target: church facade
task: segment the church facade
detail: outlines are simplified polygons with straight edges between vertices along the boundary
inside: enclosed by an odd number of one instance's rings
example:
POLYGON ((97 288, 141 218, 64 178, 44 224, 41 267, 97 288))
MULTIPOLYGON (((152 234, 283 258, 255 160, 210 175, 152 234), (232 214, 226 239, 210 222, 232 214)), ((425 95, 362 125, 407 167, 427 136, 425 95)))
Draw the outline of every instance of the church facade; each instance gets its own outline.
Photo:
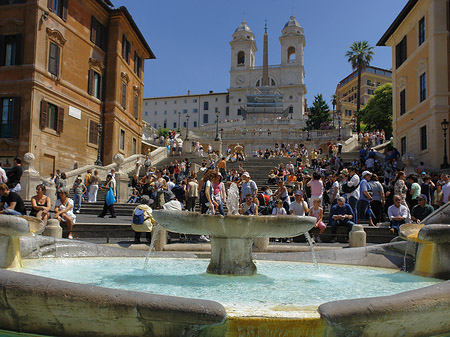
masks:
POLYGON ((254 34, 244 19, 233 34, 230 43, 231 50, 230 83, 227 92, 215 93, 211 92, 203 94, 191 95, 188 91, 188 95, 144 98, 143 111, 143 120, 155 128, 183 128, 187 125, 189 129, 214 124, 218 118, 220 123, 244 120, 264 120, 268 122, 281 119, 289 120, 288 124, 297 126, 302 125, 306 106, 305 100, 306 88, 304 80, 303 53, 305 45, 305 39, 303 29, 292 15, 290 19, 285 25, 279 38, 281 50, 281 62, 277 65, 268 65, 268 59, 267 28, 264 35, 263 66, 255 66, 255 58, 257 47, 254 34))

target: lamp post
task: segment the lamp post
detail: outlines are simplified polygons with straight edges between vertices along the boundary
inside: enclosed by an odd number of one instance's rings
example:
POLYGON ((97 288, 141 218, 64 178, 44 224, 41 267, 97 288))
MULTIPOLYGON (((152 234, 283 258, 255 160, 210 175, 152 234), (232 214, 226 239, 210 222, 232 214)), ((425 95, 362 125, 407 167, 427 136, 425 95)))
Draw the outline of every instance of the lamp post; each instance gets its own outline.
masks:
MULTIPOLYGON (((336 97, 333 97, 332 101, 333 111, 333 130, 335 126, 335 120, 336 110, 335 110, 337 102, 336 97)), ((333 96, 335 96, 334 94, 333 96)))
POLYGON ((338 122, 338 130, 339 128, 338 139, 340 142, 341 138, 341 121, 342 113, 339 109, 337 112, 338 122))
POLYGON ((309 141, 311 141, 310 132, 310 127, 311 126, 307 125, 307 136, 306 140, 309 141))
POLYGON ((448 162, 447 151, 447 132, 449 125, 449 123, 445 118, 441 123, 442 128, 444 132, 444 153, 443 162, 441 166, 441 169, 446 169, 450 168, 450 166, 448 162))
POLYGON ((102 128, 102 124, 99 124, 98 127, 98 146, 97 159, 95 163, 93 164, 100 166, 102 166, 101 153, 101 144, 102 128))
POLYGON ((178 118, 179 116, 178 121, 178 127, 177 132, 180 132, 180 128, 181 118, 181 111, 178 112, 178 118))
POLYGON ((188 135, 189 117, 190 118, 189 114, 187 114, 186 117, 187 122, 186 123, 186 130, 185 141, 188 141, 189 140, 188 135))
POLYGON ((219 141, 221 140, 219 136, 219 117, 220 113, 217 109, 215 112, 216 116, 216 134, 215 141, 219 141))

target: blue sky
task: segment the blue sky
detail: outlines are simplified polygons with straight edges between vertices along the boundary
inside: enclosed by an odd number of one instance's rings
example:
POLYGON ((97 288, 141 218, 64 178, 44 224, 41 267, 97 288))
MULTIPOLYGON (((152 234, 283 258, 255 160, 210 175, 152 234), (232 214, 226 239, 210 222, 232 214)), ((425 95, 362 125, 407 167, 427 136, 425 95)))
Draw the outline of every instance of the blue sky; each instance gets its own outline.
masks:
POLYGON ((216 92, 225 92, 229 86, 230 52, 230 43, 232 35, 244 17, 254 34, 258 49, 256 57, 256 65, 262 65, 263 38, 265 19, 267 19, 269 39, 269 64, 280 64, 280 45, 278 40, 284 25, 293 13, 304 30, 306 45, 304 52, 304 63, 308 105, 312 104, 314 96, 321 93, 329 104, 339 81, 351 73, 352 69, 344 55, 354 41, 367 40, 374 49, 375 54, 371 65, 388 69, 392 67, 392 53, 390 47, 374 47, 378 41, 408 1, 404 0, 343 0, 339 1, 331 0, 231 0, 227 1, 205 0, 170 0, 166 1, 140 0, 112 0, 115 7, 126 6, 157 58, 145 61, 145 78, 144 97, 183 95, 189 90, 194 94, 208 93, 210 89, 216 92))

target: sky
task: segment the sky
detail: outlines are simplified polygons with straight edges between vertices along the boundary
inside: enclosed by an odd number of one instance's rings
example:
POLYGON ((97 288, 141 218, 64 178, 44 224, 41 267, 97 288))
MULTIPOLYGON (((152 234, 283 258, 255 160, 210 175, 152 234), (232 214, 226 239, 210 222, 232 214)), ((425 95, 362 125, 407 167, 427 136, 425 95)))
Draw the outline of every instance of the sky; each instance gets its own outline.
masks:
POLYGON ((144 98, 165 96, 186 95, 189 89, 192 95, 207 93, 211 90, 215 92, 225 92, 230 85, 229 73, 231 61, 231 49, 229 43, 235 30, 244 18, 254 34, 258 50, 255 65, 262 66, 264 24, 267 19, 269 42, 269 65, 277 65, 281 63, 281 50, 279 39, 283 27, 293 13, 304 30, 306 45, 304 51, 304 62, 307 105, 311 106, 315 96, 321 93, 329 105, 338 83, 353 71, 344 54, 353 42, 367 40, 375 53, 371 65, 376 67, 392 69, 392 52, 390 47, 376 47, 376 44, 406 4, 408 0, 295 0, 230 0, 226 1, 208 0, 169 0, 165 1, 143 0, 111 0, 115 7, 126 6, 157 59, 145 61, 144 98))

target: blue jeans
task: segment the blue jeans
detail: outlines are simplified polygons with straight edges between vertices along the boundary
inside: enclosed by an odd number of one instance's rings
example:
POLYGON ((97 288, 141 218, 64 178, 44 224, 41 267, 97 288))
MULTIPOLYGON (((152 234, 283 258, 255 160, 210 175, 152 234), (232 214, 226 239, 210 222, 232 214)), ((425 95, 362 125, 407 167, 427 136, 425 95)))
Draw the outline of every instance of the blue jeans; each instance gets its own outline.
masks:
POLYGON ((354 215, 354 218, 356 222, 358 218, 357 209, 358 199, 354 198, 356 197, 351 196, 348 201, 349 204, 353 211, 354 215))
POLYGON ((15 210, 9 209, 5 209, 3 214, 10 215, 23 215, 23 214, 15 210))
POLYGON ((337 226, 347 226, 349 232, 352 228, 354 224, 351 220, 347 219, 343 219, 345 220, 334 220, 331 222, 332 234, 336 234, 337 232, 337 226))
POLYGON ((74 210, 76 211, 81 209, 82 197, 84 196, 81 194, 74 194, 74 210))

